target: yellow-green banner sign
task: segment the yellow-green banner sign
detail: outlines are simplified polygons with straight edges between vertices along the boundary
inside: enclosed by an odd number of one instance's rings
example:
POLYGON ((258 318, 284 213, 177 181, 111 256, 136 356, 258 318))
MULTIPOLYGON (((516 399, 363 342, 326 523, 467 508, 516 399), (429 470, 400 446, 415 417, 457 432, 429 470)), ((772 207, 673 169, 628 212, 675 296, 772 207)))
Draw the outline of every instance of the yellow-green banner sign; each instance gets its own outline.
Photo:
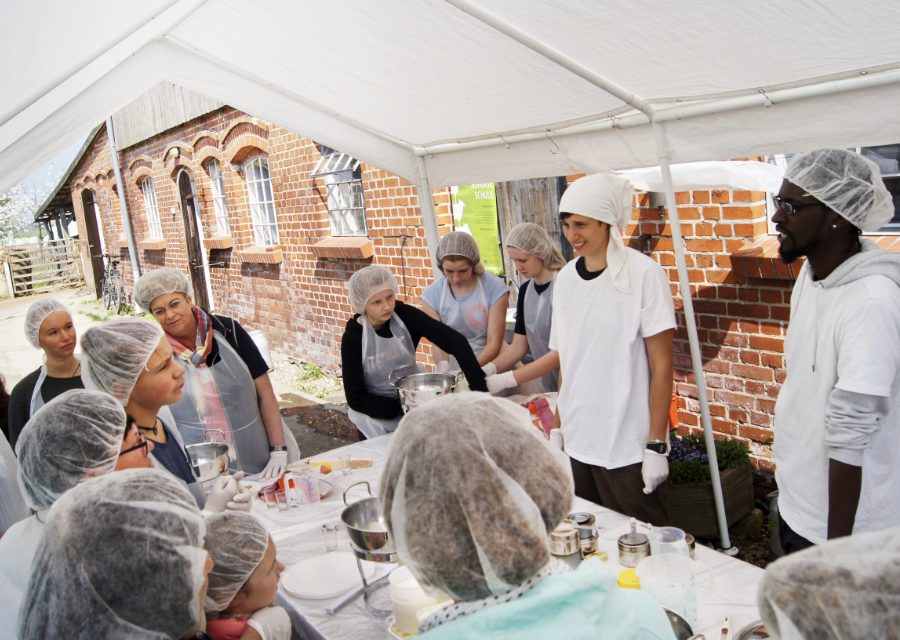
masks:
POLYGON ((464 185, 451 187, 451 197, 455 230, 466 232, 473 236, 478 246, 485 269, 499 275, 503 275, 503 264, 500 249, 495 186, 494 182, 485 184, 464 185))

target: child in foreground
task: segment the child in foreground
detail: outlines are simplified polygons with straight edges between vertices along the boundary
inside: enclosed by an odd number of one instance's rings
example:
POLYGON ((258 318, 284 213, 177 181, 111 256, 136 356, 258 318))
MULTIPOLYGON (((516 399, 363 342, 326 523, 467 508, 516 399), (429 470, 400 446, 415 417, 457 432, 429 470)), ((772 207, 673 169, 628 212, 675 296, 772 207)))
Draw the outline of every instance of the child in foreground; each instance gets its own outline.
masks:
POLYGON ((253 517, 247 513, 231 512, 207 517, 206 548, 215 564, 209 575, 209 585, 205 603, 207 619, 207 634, 214 640, 288 640, 291 636, 291 624, 287 612, 281 607, 271 606, 276 599, 278 580, 285 566, 276 559, 275 545, 262 525, 253 517))

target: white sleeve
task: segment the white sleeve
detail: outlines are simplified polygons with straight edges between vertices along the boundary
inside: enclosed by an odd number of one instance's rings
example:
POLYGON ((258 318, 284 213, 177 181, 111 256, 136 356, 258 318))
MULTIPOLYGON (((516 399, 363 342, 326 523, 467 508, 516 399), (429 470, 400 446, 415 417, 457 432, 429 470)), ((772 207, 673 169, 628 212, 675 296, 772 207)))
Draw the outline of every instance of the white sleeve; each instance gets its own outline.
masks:
POLYGON ((643 273, 641 288, 641 306, 640 333, 643 338, 651 337, 661 332, 675 327, 674 303, 668 278, 664 269, 658 265, 654 265, 643 273))
POLYGON ((888 398, 880 396, 856 393, 836 388, 829 395, 825 416, 825 441, 829 458, 854 466, 862 466, 864 453, 876 436, 890 407, 888 398))
POLYGON ((900 370, 900 310, 895 299, 879 297, 870 297, 843 315, 836 329, 835 340, 838 351, 838 359, 836 388, 855 393, 890 397, 895 378, 900 370))

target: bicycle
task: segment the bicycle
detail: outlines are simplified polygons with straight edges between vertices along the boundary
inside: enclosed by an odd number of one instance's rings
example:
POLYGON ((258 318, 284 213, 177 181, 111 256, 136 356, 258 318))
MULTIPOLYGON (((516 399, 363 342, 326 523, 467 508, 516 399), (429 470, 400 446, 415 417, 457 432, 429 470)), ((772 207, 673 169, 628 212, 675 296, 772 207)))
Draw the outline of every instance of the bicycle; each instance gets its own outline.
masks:
POLYGON ((122 313, 128 304, 128 297, 125 291, 121 274, 118 269, 119 260, 115 260, 113 256, 105 253, 95 257, 102 257, 104 261, 104 269, 101 288, 101 296, 104 307, 108 310, 114 309, 117 315, 122 313))

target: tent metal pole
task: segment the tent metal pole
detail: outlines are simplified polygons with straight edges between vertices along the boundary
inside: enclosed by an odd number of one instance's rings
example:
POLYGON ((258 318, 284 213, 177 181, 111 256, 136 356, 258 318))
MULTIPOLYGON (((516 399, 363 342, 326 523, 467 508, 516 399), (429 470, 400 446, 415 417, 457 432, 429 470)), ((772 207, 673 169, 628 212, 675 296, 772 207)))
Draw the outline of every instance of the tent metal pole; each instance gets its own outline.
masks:
POLYGON ((421 156, 415 155, 416 184, 425 230, 426 241, 431 259, 433 271, 436 279, 443 275, 437 267, 436 251, 440 238, 436 213, 431 189, 424 160, 421 156))
POLYGON ((106 120, 106 126, 111 158, 118 190, 121 217, 128 247, 129 259, 134 283, 137 283, 140 276, 140 266, 137 259, 137 252, 130 217, 128 211, 125 184, 121 176, 120 165, 115 136, 113 119, 110 115, 106 120))
POLYGON ((713 495, 720 535, 722 551, 729 555, 735 555, 738 551, 731 543, 728 530, 711 422, 705 377, 703 369, 689 280, 684 255, 684 247, 667 149, 668 147, 663 124, 653 121, 652 125, 664 186, 681 293, 694 375, 696 384, 712 484, 713 495))

